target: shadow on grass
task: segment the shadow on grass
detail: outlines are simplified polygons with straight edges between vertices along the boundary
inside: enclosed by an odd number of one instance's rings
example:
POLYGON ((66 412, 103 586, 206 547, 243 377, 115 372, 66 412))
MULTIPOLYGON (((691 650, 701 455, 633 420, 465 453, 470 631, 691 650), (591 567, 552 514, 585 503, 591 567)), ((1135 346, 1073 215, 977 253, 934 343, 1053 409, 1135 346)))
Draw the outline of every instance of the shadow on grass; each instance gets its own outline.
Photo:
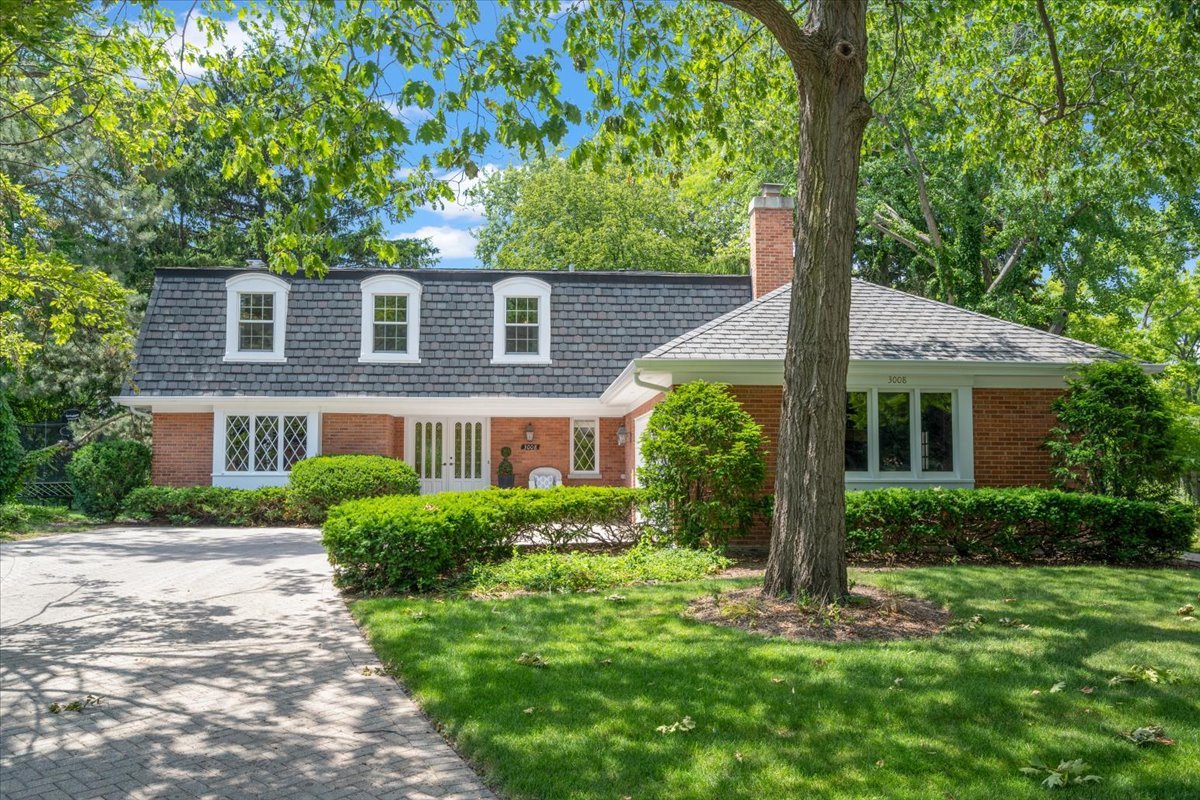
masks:
POLYGON ((1106 781, 1088 789, 1088 798, 1169 798, 1200 797, 1200 709, 1196 708, 1200 631, 1187 629, 1173 612, 1196 587, 1185 572, 1089 568, 997 569, 975 567, 913 570, 858 576, 862 580, 944 602, 959 618, 984 617, 976 628, 920 641, 844 644, 785 642, 702 624, 682 616, 685 604, 714 583, 627 589, 625 603, 608 602, 598 595, 530 597, 498 602, 362 600, 354 608, 382 658, 395 663, 403 679, 451 737, 515 798, 691 797, 1041 797, 1045 790, 1018 770, 1030 760, 1086 759, 1106 781), (1138 749, 1120 739, 1116 732, 1152 722, 1163 725, 1180 745, 1159 751, 1138 749), (1181 675, 1180 684, 1107 684, 1107 678, 1134 663, 1150 663, 1181 675), (523 652, 538 652, 550 666, 538 670, 513 661, 523 652), (663 734, 655 729, 688 717, 696 723, 692 731, 663 734))

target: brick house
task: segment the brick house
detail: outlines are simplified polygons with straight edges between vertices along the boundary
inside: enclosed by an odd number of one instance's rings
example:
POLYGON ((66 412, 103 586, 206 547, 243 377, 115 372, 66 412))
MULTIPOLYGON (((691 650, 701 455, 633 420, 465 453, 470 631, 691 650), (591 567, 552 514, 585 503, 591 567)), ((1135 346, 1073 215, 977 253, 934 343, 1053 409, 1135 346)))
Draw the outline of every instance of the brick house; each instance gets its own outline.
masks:
MULTIPOLYGON (((553 467, 567 485, 631 485, 635 479, 639 436, 655 403, 671 386, 699 378, 726 383, 765 429, 772 452, 777 440, 792 254, 792 202, 770 185, 750 205, 751 275, 731 276, 629 272, 503 272, 480 270, 336 270, 323 280, 278 276, 256 269, 159 270, 139 340, 135 381, 117 400, 153 415, 155 484, 248 487, 283 484, 294 461, 317 454, 370 453, 402 458, 416 468, 425 492, 479 488, 494 484, 502 446, 511 447, 516 486, 526 485, 533 468, 553 467)), ((1049 480, 1049 461, 1041 445, 1054 420, 1049 406, 1075 365, 1121 355, 1098 347, 856 280, 852 292, 846 464, 849 487, 1041 485, 1049 480)))

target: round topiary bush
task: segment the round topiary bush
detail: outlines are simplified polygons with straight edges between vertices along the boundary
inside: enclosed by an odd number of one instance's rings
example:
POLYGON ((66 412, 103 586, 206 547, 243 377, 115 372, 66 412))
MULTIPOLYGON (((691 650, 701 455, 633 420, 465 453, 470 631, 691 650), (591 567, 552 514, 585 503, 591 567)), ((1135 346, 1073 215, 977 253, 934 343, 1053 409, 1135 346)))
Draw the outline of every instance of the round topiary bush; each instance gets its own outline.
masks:
POLYGON ((305 518, 321 521, 329 508, 349 500, 388 495, 414 495, 419 493, 420 486, 418 478, 412 467, 397 459, 371 455, 331 455, 302 460, 293 466, 289 481, 292 498, 305 518))
POLYGON ((89 514, 111 518, 118 513, 126 496, 135 489, 149 483, 151 456, 150 448, 140 442, 124 439, 112 439, 87 444, 75 452, 66 468, 72 485, 76 503, 81 510, 89 514))

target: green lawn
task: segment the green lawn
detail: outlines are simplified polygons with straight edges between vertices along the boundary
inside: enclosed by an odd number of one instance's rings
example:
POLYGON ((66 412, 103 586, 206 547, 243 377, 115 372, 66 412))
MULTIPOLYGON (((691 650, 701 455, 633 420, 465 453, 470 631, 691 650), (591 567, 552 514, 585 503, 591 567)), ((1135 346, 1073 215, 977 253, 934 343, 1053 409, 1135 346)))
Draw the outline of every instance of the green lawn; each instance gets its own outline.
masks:
POLYGON ((688 601, 718 581, 623 589, 624 602, 605 600, 608 593, 521 597, 499 601, 370 599, 352 604, 377 651, 490 782, 509 798, 871 798, 1038 798, 1050 791, 1018 770, 1033 758, 1051 763, 1083 757, 1104 782, 1052 791, 1080 798, 1200 798, 1200 622, 1187 622, 1174 612, 1200 592, 1200 573, 1179 570, 948 567, 853 575, 853 579, 937 600, 949 606, 957 619, 984 618, 980 625, 923 641, 842 645, 786 642, 695 622, 680 615, 688 601), (1180 682, 1108 684, 1108 679, 1136 663, 1176 672, 1180 682), (1172 747, 1134 747, 1116 733, 1153 722, 1179 743, 1172 747), (694 730, 664 734, 655 730, 688 716, 696 723, 694 730), (549 664, 543 670, 514 662, 523 652, 541 654, 549 664))

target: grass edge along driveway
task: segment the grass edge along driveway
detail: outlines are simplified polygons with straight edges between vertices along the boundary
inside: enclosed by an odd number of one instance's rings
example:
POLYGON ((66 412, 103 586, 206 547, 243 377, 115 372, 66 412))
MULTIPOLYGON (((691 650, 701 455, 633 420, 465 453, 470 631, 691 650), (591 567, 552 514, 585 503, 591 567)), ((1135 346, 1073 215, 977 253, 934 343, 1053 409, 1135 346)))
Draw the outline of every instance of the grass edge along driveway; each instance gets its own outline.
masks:
POLYGON ((1041 798, 1049 791, 1019 769, 1035 759, 1051 764, 1082 757, 1103 781, 1062 790, 1077 797, 1167 800, 1200 797, 1200 625, 1175 613, 1200 592, 1200 572, 1076 567, 997 568, 960 566, 852 574, 852 579, 943 602, 961 623, 953 631, 925 640, 837 645, 785 641, 695 622, 681 614, 690 599, 720 587, 751 585, 753 580, 703 582, 622 589, 623 601, 606 599, 609 593, 521 597, 497 601, 367 598, 351 605, 377 652, 488 781, 508 798, 914 798, 1041 798), (1138 747, 1120 738, 1118 732, 1149 724, 1162 725, 1177 745, 1138 747), (1108 682, 1133 664, 1152 665, 1177 677, 1175 682, 1108 682), (516 663, 522 653, 539 654, 545 667, 516 663))

